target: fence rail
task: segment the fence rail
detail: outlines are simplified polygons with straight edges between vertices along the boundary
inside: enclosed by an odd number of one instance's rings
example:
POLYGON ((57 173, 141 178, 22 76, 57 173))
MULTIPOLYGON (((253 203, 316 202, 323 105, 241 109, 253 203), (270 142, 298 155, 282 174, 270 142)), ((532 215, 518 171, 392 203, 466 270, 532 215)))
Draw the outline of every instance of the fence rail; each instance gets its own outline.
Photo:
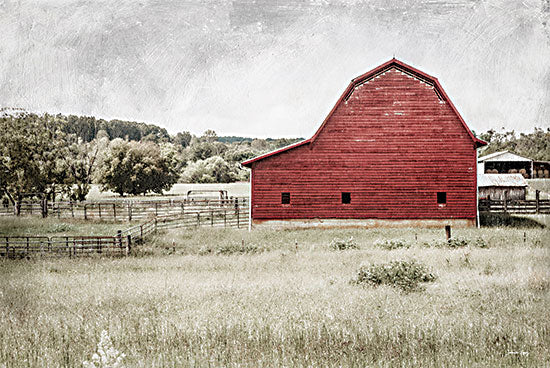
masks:
POLYGON ((248 224, 248 214, 249 208, 247 200, 242 197, 229 200, 221 201, 194 201, 186 202, 183 211, 163 211, 142 223, 123 230, 119 230, 115 236, 56 236, 52 237, 42 236, 0 236, 0 257, 12 258, 33 257, 63 256, 74 257, 94 255, 122 256, 130 254, 132 247, 143 243, 145 238, 161 229, 209 227, 227 227, 246 228, 248 224))
POLYGON ((480 212, 505 213, 530 214, 550 214, 550 200, 502 200, 484 199, 480 199, 479 204, 479 208, 480 212))
POLYGON ((87 256, 93 254, 113 256, 129 255, 131 243, 127 239, 116 236, 72 236, 56 237, 34 236, 5 236, 0 239, 3 243, 0 247, 0 256, 11 258, 17 258, 38 256, 43 257, 65 256, 72 257, 87 256))
MULTIPOLYGON (((183 216, 189 213, 193 214, 212 208, 228 210, 234 208, 247 207, 249 198, 235 198, 219 200, 198 200, 178 199, 156 200, 127 200, 83 202, 37 202, 25 201, 21 202, 20 215, 43 216, 54 216, 58 218, 78 218, 88 220, 127 221, 147 219, 153 217, 162 217, 183 216)), ((0 206, 0 215, 11 216, 15 215, 15 208, 11 206, 0 206)))

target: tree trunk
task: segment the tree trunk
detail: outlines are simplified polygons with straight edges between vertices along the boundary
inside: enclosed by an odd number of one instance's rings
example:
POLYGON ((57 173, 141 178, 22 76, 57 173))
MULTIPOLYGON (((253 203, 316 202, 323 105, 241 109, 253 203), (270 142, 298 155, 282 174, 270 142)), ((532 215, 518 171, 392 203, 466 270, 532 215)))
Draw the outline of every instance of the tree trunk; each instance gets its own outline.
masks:
POLYGON ((21 212, 22 196, 17 196, 17 200, 15 202, 14 208, 15 214, 16 216, 20 216, 21 212))

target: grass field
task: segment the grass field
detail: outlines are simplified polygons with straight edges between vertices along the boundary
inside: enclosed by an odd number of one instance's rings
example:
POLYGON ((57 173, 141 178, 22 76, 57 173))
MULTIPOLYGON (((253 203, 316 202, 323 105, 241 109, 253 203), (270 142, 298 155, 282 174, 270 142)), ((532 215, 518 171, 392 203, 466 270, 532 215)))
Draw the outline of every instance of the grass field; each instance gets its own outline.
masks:
POLYGON ((78 367, 91 358, 103 330, 108 332, 116 349, 126 354, 124 361, 128 367, 155 367, 206 366, 221 367, 294 366, 427 367, 550 366, 550 360, 550 247, 547 229, 456 229, 453 235, 471 242, 469 246, 454 249, 430 246, 443 239, 443 230, 409 229, 262 231, 217 230, 175 231, 157 235, 153 244, 143 248, 136 256, 119 259, 0 261, 0 367, 50 366, 78 367), (373 287, 350 284, 361 264, 381 263, 401 259, 414 259, 430 268, 437 278, 418 291, 407 293, 390 286, 373 287), (359 249, 334 252, 330 246, 332 240, 351 238, 359 249), (385 240, 402 240, 411 247, 387 251, 375 244, 385 240), (477 239, 483 239, 484 249, 475 245, 477 239))
POLYGON ((37 217, 11 217, 5 216, 0 218, 0 236, 70 236, 74 235, 95 236, 108 236, 115 235, 118 230, 124 230, 138 223, 139 222, 116 222, 90 221, 75 219, 67 219, 61 220, 51 217, 45 219, 37 217))

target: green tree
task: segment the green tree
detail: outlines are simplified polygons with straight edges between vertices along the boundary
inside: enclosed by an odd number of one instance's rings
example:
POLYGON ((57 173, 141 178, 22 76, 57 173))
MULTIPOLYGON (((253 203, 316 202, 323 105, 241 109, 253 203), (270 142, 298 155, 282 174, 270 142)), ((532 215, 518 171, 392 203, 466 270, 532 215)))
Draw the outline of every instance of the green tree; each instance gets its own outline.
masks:
POLYGON ((109 150, 105 156, 99 172, 99 182, 102 186, 102 190, 111 190, 122 196, 126 194, 137 195, 151 192, 160 193, 164 190, 169 190, 178 178, 175 168, 174 158, 172 152, 162 152, 160 146, 152 142, 142 143, 117 139, 112 142, 109 150))
POLYGON ((225 183, 237 181, 239 177, 239 173, 236 166, 228 163, 220 156, 214 156, 203 160, 199 160, 188 165, 185 169, 183 175, 184 181, 194 183, 225 183))
POLYGON ((191 142, 192 136, 189 132, 185 131, 183 132, 178 132, 174 138, 173 137, 173 142, 179 149, 179 147, 184 148, 188 146, 189 146, 190 142, 191 142))
POLYGON ((97 138, 90 142, 85 142, 80 138, 73 136, 72 141, 68 144, 65 159, 65 165, 68 175, 65 181, 66 185, 66 193, 72 200, 84 201, 90 190, 93 176, 99 160, 100 151, 107 149, 109 142, 107 138, 97 138))
POLYGON ((0 166, 0 188, 15 207, 16 214, 20 214, 20 205, 24 197, 29 196, 47 197, 55 193, 56 187, 65 183, 67 175, 65 171, 64 162, 66 148, 65 135, 61 130, 61 124, 56 117, 46 114, 40 116, 35 114, 22 113, 12 116, 4 116, 0 118, 0 166))

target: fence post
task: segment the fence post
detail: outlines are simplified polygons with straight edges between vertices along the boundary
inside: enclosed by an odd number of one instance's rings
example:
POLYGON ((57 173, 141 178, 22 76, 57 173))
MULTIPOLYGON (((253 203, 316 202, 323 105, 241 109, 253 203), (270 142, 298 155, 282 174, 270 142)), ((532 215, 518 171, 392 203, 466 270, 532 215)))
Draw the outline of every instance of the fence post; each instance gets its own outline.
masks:
MULTIPOLYGON (((41 210, 41 214, 43 218, 47 217, 47 204, 45 198, 41 199, 40 204, 41 210)), ((31 214, 32 212, 32 202, 31 204, 31 214)))
POLYGON ((6 251, 6 255, 5 253, 6 258, 8 257, 9 253, 9 238, 7 237, 5 237, 6 246, 5 244, 6 251))
POLYGON ((227 226, 226 210, 224 208, 224 228, 228 227, 227 226))
POLYGON ((121 249, 122 247, 122 231, 120 230, 118 230, 117 233, 118 244, 121 249))
POLYGON ((74 209, 72 200, 70 200, 71 214, 74 219, 74 209))
POLYGON ((197 227, 201 226, 200 225, 200 209, 197 213, 197 227))
POLYGON ((156 234, 157 229, 158 221, 156 217, 155 216, 154 223, 154 231, 156 234))
POLYGON ((142 240, 143 238, 143 225, 140 225, 140 236, 142 240))
POLYGON ((97 246, 98 250, 97 251, 98 253, 102 253, 102 245, 101 238, 97 238, 97 246))
POLYGON ((102 216, 101 211, 101 203, 98 203, 98 212, 100 220, 101 218, 101 214, 102 216))
POLYGON ((28 257, 29 249, 29 238, 27 235, 26 240, 26 253, 28 257))
POLYGON ((70 258, 71 254, 69 244, 69 239, 67 235, 66 238, 66 249, 70 258))
POLYGON ((182 216, 186 215, 185 214, 185 208, 184 201, 182 201, 181 204, 181 208, 182 216))
POLYGON ((113 203, 113 215, 115 222, 116 220, 116 203, 113 203))
POLYGON ((211 223, 211 227, 213 227, 214 221, 214 216, 212 208, 210 212, 211 217, 210 221, 211 223))
POLYGON ((445 227, 446 237, 447 241, 449 241, 451 237, 451 227, 450 225, 446 225, 445 227))
POLYGON ((506 214, 507 210, 507 204, 508 196, 508 192, 506 189, 504 192, 504 211, 506 214))
POLYGON ((155 216, 158 216, 158 202, 155 202, 155 216))
POLYGON ((128 217, 128 218, 129 223, 132 219, 132 206, 130 201, 127 206, 128 208, 127 207, 128 217))
POLYGON ((126 252, 126 256, 128 256, 130 254, 131 248, 131 236, 129 233, 127 236, 126 252))
POLYGON ((86 221, 87 217, 87 206, 88 205, 84 204, 84 210, 83 208, 84 212, 84 218, 86 221))
POLYGON ((540 210, 540 191, 538 190, 536 190, 536 213, 539 214, 540 210))

